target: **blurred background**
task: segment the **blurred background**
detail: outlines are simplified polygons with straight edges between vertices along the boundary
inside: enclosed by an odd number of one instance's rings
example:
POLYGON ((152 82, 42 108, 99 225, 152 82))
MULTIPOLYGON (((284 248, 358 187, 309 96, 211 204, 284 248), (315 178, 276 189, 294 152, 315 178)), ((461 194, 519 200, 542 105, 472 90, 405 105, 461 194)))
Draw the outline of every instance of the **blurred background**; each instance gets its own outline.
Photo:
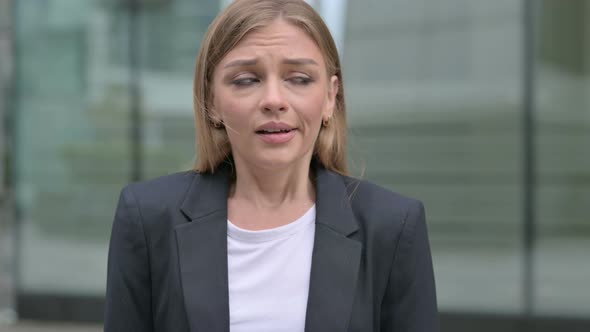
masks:
MULTIPOLYGON (((350 160, 354 174, 379 183, 391 189, 424 200, 427 211, 443 331, 590 331, 590 0, 317 0, 310 1, 326 20, 338 44, 342 58, 350 131, 350 160)), ((0 331, 49 331, 50 322, 67 323, 52 327, 57 331, 100 331, 104 299, 108 240, 118 192, 126 183, 189 169, 194 159, 194 137, 191 89, 195 59, 203 35, 212 19, 230 0, 0 0, 0 331)))

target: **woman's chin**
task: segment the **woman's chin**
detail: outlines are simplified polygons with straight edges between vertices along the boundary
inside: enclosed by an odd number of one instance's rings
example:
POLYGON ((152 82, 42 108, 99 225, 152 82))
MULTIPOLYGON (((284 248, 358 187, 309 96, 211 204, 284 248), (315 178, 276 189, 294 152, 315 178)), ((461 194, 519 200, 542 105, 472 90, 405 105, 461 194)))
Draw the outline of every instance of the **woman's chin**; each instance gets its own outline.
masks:
POLYGON ((303 167, 309 167, 309 163, 303 164, 305 157, 298 156, 292 155, 268 155, 266 156, 262 156, 252 163, 255 167, 263 169, 270 171, 274 171, 283 170, 293 167, 297 167, 297 165, 301 165, 303 167))
POLYGON ((256 163, 257 167, 264 169, 271 170, 280 170, 288 168, 294 166, 296 163, 293 158, 266 158, 262 160, 260 160, 256 163))

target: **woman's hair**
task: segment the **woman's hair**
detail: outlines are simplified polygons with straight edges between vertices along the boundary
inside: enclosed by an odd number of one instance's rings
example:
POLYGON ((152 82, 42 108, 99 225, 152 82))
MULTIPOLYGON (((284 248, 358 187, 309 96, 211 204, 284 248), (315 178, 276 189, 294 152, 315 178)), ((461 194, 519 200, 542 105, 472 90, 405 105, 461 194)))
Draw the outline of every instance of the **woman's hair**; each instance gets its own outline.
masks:
POLYGON ((195 169, 200 172, 214 172, 223 162, 231 157, 231 147, 225 129, 216 125, 209 112, 213 98, 213 75, 215 68, 224 56, 235 47, 246 34, 256 29, 267 26, 279 18, 302 29, 314 40, 323 55, 327 70, 328 79, 335 74, 338 78, 339 86, 336 97, 334 113, 327 126, 322 126, 314 148, 314 158, 326 168, 344 175, 348 174, 346 151, 347 128, 345 112, 345 102, 341 66, 336 45, 327 27, 317 12, 303 0, 235 0, 211 23, 202 43, 197 60, 193 87, 197 154, 195 169))

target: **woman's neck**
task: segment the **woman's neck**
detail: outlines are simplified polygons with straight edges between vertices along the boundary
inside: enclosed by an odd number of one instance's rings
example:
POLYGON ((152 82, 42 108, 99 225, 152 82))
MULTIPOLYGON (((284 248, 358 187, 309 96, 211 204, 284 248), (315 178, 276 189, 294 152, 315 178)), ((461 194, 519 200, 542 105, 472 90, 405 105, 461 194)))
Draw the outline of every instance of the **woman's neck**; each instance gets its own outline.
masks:
POLYGON ((295 165, 291 167, 278 170, 256 169, 240 163, 236 163, 236 180, 232 188, 230 198, 232 200, 239 200, 259 209, 276 209, 286 205, 307 203, 315 201, 315 190, 310 178, 310 174, 309 163, 302 165, 295 165))
POLYGON ((315 189, 310 177, 310 165, 308 160, 297 167, 290 167, 282 169, 265 169, 250 167, 234 160, 236 175, 236 180, 231 189, 228 201, 228 217, 233 224, 245 229, 254 230, 259 230, 277 227, 293 222, 311 208, 315 202, 315 189))

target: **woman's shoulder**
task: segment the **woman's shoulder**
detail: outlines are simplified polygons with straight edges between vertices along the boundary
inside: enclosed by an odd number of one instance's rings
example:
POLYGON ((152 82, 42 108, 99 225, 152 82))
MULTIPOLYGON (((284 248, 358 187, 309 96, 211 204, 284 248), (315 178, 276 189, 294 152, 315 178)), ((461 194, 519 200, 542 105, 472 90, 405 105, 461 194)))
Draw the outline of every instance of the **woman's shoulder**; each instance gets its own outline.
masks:
POLYGON ((344 182, 348 192, 351 201, 359 203, 367 203, 371 202, 378 203, 383 203, 387 202, 390 206, 392 204, 398 206, 414 205, 422 203, 419 199, 396 191, 366 179, 361 179, 348 176, 342 176, 344 182))
POLYGON ((404 223, 409 215, 419 213, 424 209, 423 204, 421 200, 398 192, 368 180, 342 176, 344 182, 347 189, 350 205, 357 216, 362 217, 361 219, 376 222, 380 221, 391 224, 392 220, 404 223))
POLYGON ((154 204, 162 206, 167 202, 176 202, 185 194, 195 177, 199 176, 198 172, 191 170, 174 173, 127 184, 122 190, 122 196, 131 196, 136 203, 146 206, 154 205, 154 204))

